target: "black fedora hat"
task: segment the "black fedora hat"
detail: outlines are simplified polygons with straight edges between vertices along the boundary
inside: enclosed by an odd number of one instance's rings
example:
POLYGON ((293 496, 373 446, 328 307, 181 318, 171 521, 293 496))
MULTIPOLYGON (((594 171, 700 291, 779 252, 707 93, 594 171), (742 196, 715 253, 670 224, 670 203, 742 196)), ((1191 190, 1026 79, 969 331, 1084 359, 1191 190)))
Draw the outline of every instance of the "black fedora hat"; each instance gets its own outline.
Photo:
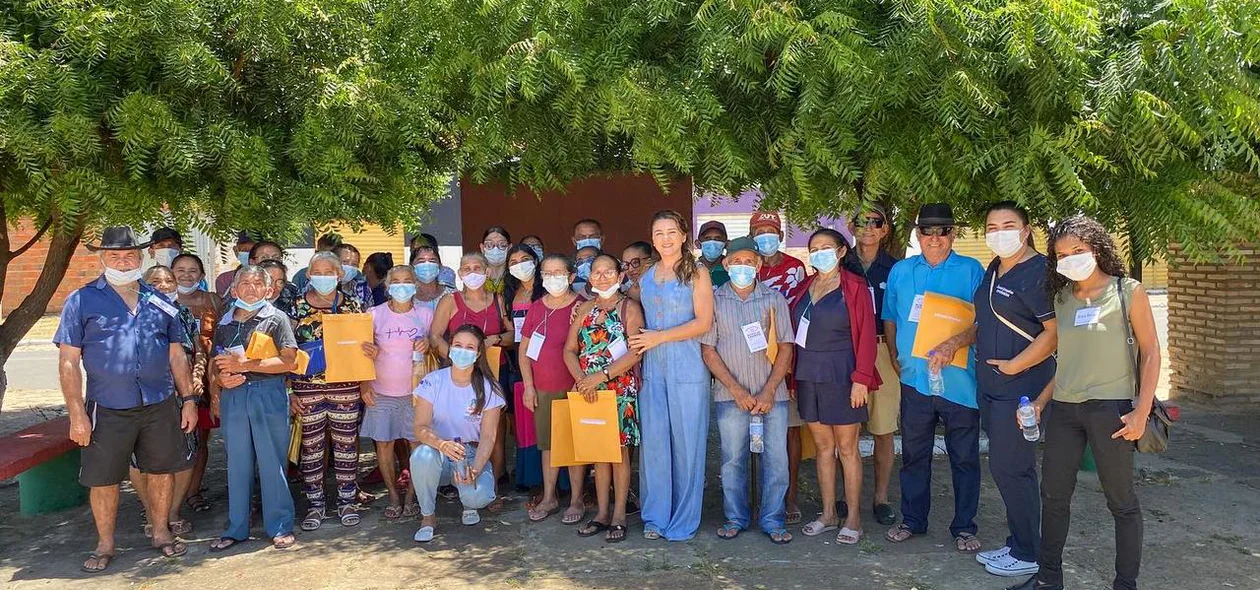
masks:
POLYGON ((86 245, 87 250, 95 252, 105 250, 135 250, 147 247, 151 242, 139 242, 132 228, 128 226, 115 226, 105 228, 102 232, 99 245, 86 245))
POLYGON ((947 226, 951 227, 956 225, 955 219, 950 205, 946 203, 929 203, 921 207, 916 221, 916 225, 922 227, 947 226))

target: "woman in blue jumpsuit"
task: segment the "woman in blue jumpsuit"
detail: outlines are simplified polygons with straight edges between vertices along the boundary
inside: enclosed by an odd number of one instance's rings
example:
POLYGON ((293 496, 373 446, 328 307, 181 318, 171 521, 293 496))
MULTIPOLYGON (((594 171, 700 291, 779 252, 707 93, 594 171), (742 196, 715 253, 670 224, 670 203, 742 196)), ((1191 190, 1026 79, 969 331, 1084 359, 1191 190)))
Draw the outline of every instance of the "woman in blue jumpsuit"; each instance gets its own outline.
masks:
POLYGON ((707 333, 713 321, 713 290, 708 272, 700 272, 691 254, 690 230, 685 219, 675 211, 663 211, 654 215, 651 228, 653 244, 660 258, 640 279, 646 330, 629 338, 632 349, 644 355, 642 388, 638 397, 642 439, 640 472, 641 508, 645 539, 691 540, 700 524, 704 479, 711 377, 702 360, 698 338, 707 333))
POLYGON ((978 553, 977 559, 991 575, 1020 576, 1036 573, 1040 534, 1040 494, 1036 469, 1036 441, 1026 441, 1014 417, 1021 397, 1036 398, 1055 374, 1055 359, 1051 356, 1057 345, 1057 326, 1053 307, 1045 288, 1047 258, 1033 249, 1027 211, 1010 201, 993 204, 986 214, 986 243, 995 254, 974 297, 978 329, 976 338, 978 401, 982 425, 990 440, 989 468, 1006 507, 1009 535, 1003 547, 978 553))

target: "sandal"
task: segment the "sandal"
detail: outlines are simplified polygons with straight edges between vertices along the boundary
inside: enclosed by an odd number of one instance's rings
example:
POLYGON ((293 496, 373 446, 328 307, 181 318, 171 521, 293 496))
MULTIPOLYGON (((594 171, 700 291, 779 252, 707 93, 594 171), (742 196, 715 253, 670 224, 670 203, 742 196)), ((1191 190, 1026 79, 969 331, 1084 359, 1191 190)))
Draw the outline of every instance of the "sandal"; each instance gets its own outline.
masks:
POLYGON ((296 536, 290 533, 291 534, 282 535, 275 537, 272 540, 273 548, 280 550, 284 550, 293 547, 296 543, 296 536))
POLYGON ((915 536, 915 533, 906 525, 903 523, 897 525, 888 531, 886 535, 886 540, 895 543, 900 543, 906 541, 915 536))
POLYGON ((354 506, 348 505, 338 508, 338 516, 342 525, 346 527, 350 527, 357 526, 362 521, 354 506))
POLYGON ((301 524, 301 530, 309 532, 317 530, 322 526, 322 521, 328 518, 323 508, 311 508, 308 512, 301 524))
POLYGON ((724 540, 732 540, 739 536, 742 531, 742 527, 733 521, 727 521, 718 528, 717 533, 718 537, 724 540))
POLYGON ((385 509, 383 513, 383 517, 388 520, 396 520, 402 516, 404 508, 399 505, 391 505, 385 509))
POLYGON ((605 538, 606 543, 619 543, 625 540, 626 536, 626 527, 623 525, 610 525, 608 528, 605 538))
POLYGON ((537 505, 529 509, 527 516, 531 522, 539 522, 544 521, 559 510, 558 503, 557 506, 547 509, 542 508, 537 505))
POLYGON ((785 515, 785 525, 797 525, 802 521, 803 517, 802 512, 798 509, 795 510, 787 511, 785 515))
POLYGON ((887 503, 880 503, 873 506, 872 510, 877 523, 886 526, 893 525, 896 521, 896 512, 892 505, 887 503))
POLYGON ((502 497, 496 497, 486 508, 487 511, 493 514, 498 513, 502 511, 505 505, 505 499, 502 497))
POLYGON ((217 553, 222 552, 244 541, 228 537, 222 537, 209 543, 209 551, 212 553, 217 553))
POLYGON ((779 545, 785 545, 790 543, 793 538, 790 532, 785 528, 780 529, 769 531, 765 531, 766 536, 770 539, 772 543, 779 545))
POLYGON ((153 547, 161 553, 164 558, 175 558, 183 556, 187 553, 187 546, 183 543, 179 541, 172 541, 174 542, 166 543, 153 547))
POLYGON ((649 529, 645 529, 643 535, 645 540, 658 540, 662 538, 662 535, 658 531, 649 529))
POLYGON ((855 530, 848 527, 843 527, 839 532, 836 538, 837 543, 845 545, 855 545, 860 541, 863 535, 863 531, 859 530, 855 530))
POLYGON ((405 518, 409 518, 417 516, 420 512, 420 506, 417 502, 413 502, 406 505, 403 509, 402 516, 405 518))
POLYGON ((955 536, 957 551, 961 553, 973 554, 979 551, 982 547, 980 540, 974 534, 963 532, 955 536))
POLYGON ((186 505, 195 513, 201 513, 209 510, 213 507, 204 497, 201 493, 197 493, 185 500, 186 505))
POLYGON ((92 552, 87 559, 81 566, 81 571, 91 574, 96 574, 105 571, 110 565, 114 558, 114 554, 92 552), (89 562, 94 562, 94 565, 89 565, 89 562))
POLYGON ((580 510, 573 508, 567 508, 563 514, 561 522, 566 525, 573 525, 581 522, 585 514, 585 509, 580 510))
POLYGON ((185 535, 191 533, 193 530, 193 525, 189 520, 181 519, 168 523, 170 532, 175 535, 185 535))
POLYGON ((577 531, 578 536, 585 538, 593 536, 606 531, 610 528, 608 524, 597 521, 593 519, 588 521, 581 527, 577 531))
POLYGON ((803 527, 802 532, 807 536, 814 537, 839 528, 837 524, 828 524, 824 523, 819 520, 814 520, 803 527))

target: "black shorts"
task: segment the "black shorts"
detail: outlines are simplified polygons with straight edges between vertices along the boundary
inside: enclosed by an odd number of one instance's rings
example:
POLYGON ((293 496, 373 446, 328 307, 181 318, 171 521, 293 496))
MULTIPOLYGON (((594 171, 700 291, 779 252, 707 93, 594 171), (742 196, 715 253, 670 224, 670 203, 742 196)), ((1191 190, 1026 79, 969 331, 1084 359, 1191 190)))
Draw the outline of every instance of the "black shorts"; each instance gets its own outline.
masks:
POLYGON ((151 405, 123 410, 108 409, 90 401, 85 405, 92 424, 91 443, 81 451, 80 483, 87 487, 100 487, 116 485, 128 478, 128 470, 133 462, 140 471, 150 474, 165 474, 183 471, 192 467, 192 460, 187 451, 184 434, 181 429, 181 404, 177 395, 172 395, 165 400, 151 405))

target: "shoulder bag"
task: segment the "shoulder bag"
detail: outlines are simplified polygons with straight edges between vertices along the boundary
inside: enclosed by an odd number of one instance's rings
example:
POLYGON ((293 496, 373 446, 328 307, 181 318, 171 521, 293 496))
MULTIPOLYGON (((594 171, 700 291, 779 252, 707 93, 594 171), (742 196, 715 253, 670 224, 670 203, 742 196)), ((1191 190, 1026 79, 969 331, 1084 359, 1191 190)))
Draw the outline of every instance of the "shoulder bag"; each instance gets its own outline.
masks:
MULTIPOLYGON (((1158 453, 1163 452, 1168 448, 1170 428, 1172 421, 1163 403, 1157 397, 1153 402, 1144 434, 1136 443, 1137 452, 1150 453, 1158 453)), ((1129 358, 1134 378, 1134 405, 1136 405, 1140 394, 1140 375, 1135 348, 1135 339, 1128 314, 1122 278, 1117 278, 1117 286, 1129 358)))

